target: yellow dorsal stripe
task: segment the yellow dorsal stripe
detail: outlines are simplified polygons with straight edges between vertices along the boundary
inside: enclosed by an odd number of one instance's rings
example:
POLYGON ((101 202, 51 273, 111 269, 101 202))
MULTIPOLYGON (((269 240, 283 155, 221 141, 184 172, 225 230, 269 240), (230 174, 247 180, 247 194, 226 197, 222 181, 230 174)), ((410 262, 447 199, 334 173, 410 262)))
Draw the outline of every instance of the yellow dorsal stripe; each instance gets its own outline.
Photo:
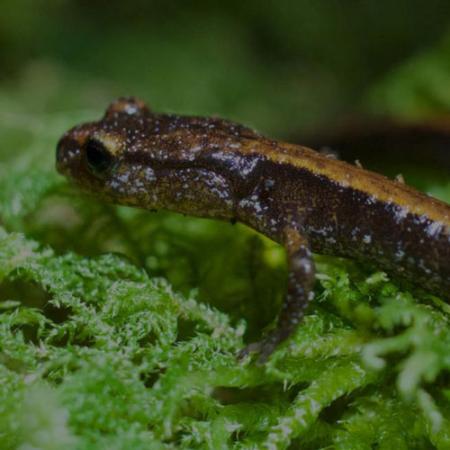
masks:
POLYGON ((377 200, 387 203, 393 203, 418 216, 426 216, 430 219, 441 223, 450 229, 450 205, 418 191, 402 183, 390 179, 384 176, 338 160, 328 158, 311 149, 292 144, 267 140, 256 141, 248 140, 240 149, 243 153, 264 155, 275 163, 289 164, 295 167, 305 169, 315 174, 323 176, 344 187, 349 187, 363 192, 377 200))

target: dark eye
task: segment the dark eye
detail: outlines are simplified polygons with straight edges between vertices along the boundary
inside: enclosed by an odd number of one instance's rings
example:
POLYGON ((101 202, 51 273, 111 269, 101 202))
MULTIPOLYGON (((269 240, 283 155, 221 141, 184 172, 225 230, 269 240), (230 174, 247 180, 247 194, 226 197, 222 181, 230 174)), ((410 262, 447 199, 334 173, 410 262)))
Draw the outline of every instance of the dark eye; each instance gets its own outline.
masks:
POLYGON ((90 139, 86 142, 85 147, 86 159, 91 170, 97 174, 101 175, 108 171, 112 167, 114 160, 112 155, 102 143, 94 139, 90 139))

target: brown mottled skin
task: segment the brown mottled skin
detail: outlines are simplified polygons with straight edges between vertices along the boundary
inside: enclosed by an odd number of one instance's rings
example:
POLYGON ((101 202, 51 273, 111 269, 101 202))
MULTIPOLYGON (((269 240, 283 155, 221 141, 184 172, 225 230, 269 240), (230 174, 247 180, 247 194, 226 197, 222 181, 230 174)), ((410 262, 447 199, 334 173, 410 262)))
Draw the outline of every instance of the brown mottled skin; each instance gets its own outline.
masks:
POLYGON ((444 298, 450 298, 450 206, 417 191, 399 182, 341 161, 331 159, 307 148, 268 139, 243 126, 222 119, 159 114, 151 112, 142 101, 134 98, 121 98, 112 103, 101 120, 76 126, 63 135, 57 146, 57 169, 85 190, 111 202, 149 209, 166 209, 197 216, 241 221, 286 247, 289 270, 287 294, 275 329, 259 343, 250 345, 243 353, 258 351, 263 362, 297 327, 311 298, 315 275, 311 251, 373 262, 390 273, 401 276, 444 298))

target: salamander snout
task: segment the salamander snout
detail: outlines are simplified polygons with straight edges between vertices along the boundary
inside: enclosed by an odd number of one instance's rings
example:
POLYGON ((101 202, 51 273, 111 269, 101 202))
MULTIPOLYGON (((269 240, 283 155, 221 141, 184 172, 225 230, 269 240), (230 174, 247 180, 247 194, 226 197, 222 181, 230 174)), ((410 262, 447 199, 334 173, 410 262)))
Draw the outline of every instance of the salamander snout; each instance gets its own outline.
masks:
POLYGON ((56 167, 59 173, 67 175, 70 167, 73 162, 80 153, 80 146, 79 142, 67 134, 66 134, 58 141, 56 149, 56 167))
POLYGON ((65 133, 58 142, 56 148, 56 168, 61 174, 66 176, 79 183, 86 183, 93 180, 103 178, 115 161, 113 150, 118 151, 118 146, 121 141, 111 137, 110 133, 102 132, 97 126, 90 124, 86 124, 74 128, 65 133))

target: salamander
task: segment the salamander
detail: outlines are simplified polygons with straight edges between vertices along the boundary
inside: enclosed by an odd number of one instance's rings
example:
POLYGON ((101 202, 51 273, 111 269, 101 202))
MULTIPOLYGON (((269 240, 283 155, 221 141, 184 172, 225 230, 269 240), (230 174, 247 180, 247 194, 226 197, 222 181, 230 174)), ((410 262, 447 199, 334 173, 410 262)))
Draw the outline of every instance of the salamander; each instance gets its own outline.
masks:
POLYGON ((340 256, 373 263, 390 274, 404 278, 447 300, 450 296, 450 205, 419 192, 403 183, 339 160, 329 158, 311 149, 265 137, 249 128, 224 119, 154 113, 138 98, 128 97, 114 101, 100 120, 75 126, 64 134, 57 145, 56 168, 82 189, 110 202, 153 210, 165 209, 196 216, 241 222, 285 246, 288 265, 287 292, 274 329, 258 342, 251 344, 242 351, 241 357, 255 351, 262 363, 297 329, 313 296, 315 270, 312 252, 340 256))

